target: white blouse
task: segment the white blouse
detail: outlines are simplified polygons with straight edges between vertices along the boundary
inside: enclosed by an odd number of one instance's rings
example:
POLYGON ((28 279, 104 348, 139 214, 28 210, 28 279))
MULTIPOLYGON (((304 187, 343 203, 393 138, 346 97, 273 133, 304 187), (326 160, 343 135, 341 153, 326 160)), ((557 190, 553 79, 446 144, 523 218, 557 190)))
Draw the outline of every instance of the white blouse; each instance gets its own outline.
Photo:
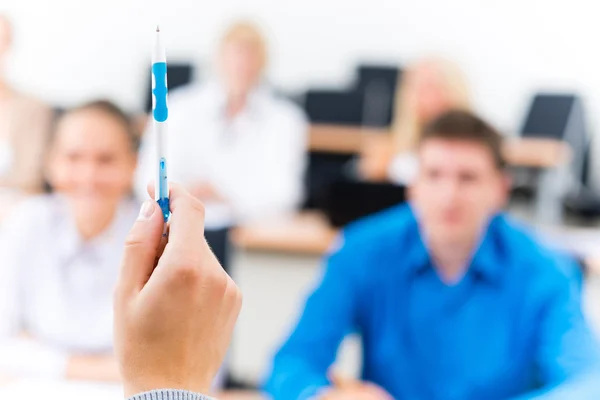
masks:
POLYGON ((0 373, 35 375, 63 375, 69 353, 104 353, 112 350, 112 295, 118 274, 125 238, 137 216, 138 204, 132 200, 123 201, 112 224, 99 236, 89 241, 84 241, 79 234, 64 198, 59 195, 45 195, 25 201, 3 225, 0 235, 0 253, 3 259, 0 269, 0 373), (33 341, 18 335, 26 331, 33 341))

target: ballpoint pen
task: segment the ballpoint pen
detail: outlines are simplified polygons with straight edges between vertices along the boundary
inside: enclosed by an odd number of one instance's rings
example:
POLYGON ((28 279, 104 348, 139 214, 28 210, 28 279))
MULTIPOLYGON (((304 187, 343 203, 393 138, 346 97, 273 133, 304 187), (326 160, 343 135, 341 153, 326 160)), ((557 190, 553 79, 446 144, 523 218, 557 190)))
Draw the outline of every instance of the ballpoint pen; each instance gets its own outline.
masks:
MULTIPOLYGON (((155 42, 152 60, 152 73, 153 113, 154 129, 156 138, 157 174, 156 176, 157 180, 155 187, 155 198, 161 208, 165 223, 168 221, 170 214, 168 181, 167 178, 167 165, 165 147, 165 142, 168 130, 167 119, 168 121, 167 88, 167 68, 165 50, 161 40, 159 27, 157 25, 155 42)), ((165 226, 165 235, 166 233, 166 224, 165 226)))

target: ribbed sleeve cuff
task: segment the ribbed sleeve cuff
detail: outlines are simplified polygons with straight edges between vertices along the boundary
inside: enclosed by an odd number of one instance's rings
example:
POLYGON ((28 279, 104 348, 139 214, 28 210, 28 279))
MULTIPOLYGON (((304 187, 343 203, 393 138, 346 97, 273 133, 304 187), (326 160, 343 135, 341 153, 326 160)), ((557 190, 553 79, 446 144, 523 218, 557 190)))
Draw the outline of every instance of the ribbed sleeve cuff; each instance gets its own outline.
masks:
POLYGON ((167 389, 162 389, 158 390, 155 390, 138 394, 131 397, 127 400, 215 400, 212 398, 204 395, 183 390, 167 389))

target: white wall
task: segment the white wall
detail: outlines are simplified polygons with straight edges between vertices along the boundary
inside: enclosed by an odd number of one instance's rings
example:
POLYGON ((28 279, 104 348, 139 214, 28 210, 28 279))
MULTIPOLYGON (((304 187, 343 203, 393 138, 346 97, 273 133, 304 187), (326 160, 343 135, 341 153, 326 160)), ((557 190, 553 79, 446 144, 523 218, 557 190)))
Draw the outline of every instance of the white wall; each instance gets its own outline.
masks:
POLYGON ((529 96, 537 89, 577 90, 584 94, 592 122, 600 112, 600 45, 600 26, 597 22, 596 2, 589 0, 317 0, 225 0, 211 1, 189 0, 108 0, 96 1, 64 0, 2 0, 0 10, 8 11, 15 21, 17 41, 9 72, 17 84, 53 102, 67 104, 98 96, 109 96, 131 109, 141 108, 154 26, 158 20, 164 30, 169 58, 207 59, 224 24, 239 16, 255 17, 264 24, 272 39, 271 80, 286 89, 300 89, 309 84, 342 84, 351 77, 352 67, 356 61, 365 59, 404 63, 423 55, 435 53, 445 55, 457 61, 469 76, 479 110, 504 130, 518 129, 529 96))

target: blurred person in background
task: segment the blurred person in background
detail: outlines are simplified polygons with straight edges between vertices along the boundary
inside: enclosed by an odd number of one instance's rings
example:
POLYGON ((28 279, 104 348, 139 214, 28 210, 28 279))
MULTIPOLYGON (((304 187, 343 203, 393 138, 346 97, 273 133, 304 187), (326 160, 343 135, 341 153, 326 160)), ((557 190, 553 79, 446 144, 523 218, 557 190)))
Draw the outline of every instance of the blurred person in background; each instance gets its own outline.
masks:
MULTIPOLYGON (((257 25, 247 22, 238 22, 228 28, 222 38, 217 56, 218 74, 214 80, 174 91, 169 100, 169 136, 167 153, 169 179, 182 184, 206 206, 206 238, 225 269, 228 270, 227 249, 227 234, 229 227, 239 222, 292 211, 298 206, 302 198, 302 186, 305 162, 307 123, 301 110, 290 102, 276 96, 263 80, 267 61, 267 44, 257 25)), ((146 184, 155 168, 155 142, 152 125, 148 124, 149 128, 143 138, 137 180, 137 192, 141 197, 146 195, 146 184)))
POLYGON ((54 193, 31 198, 23 202, 6 221, 0 240, 0 253, 4 257, 0 269, 0 375, 12 377, 63 378, 91 380, 119 380, 117 366, 112 355, 112 296, 126 235, 136 218, 139 208, 132 195, 132 186, 136 162, 137 136, 132 130, 127 116, 113 104, 105 101, 97 101, 67 111, 58 121, 52 136, 46 163, 46 175, 54 193))
POLYGON ((426 58, 409 67, 403 75, 395 100, 396 107, 392 129, 391 146, 389 140, 383 141, 377 140, 366 143, 359 164, 359 174, 364 178, 370 180, 388 180, 400 184, 408 184, 415 178, 417 169, 417 159, 415 152, 421 131, 425 125, 442 114, 450 110, 471 110, 470 96, 467 83, 462 71, 453 63, 442 58, 426 58))
POLYGON ((600 350, 581 311, 580 272, 573 260, 553 252, 538 243, 526 229, 504 215, 501 211, 508 197, 509 182, 501 152, 501 136, 483 121, 467 112, 452 111, 431 122, 418 139, 417 152, 419 164, 418 174, 410 189, 410 202, 353 224, 344 230, 328 259, 322 280, 309 298, 296 328, 275 357, 266 389, 276 400, 320 398, 325 399, 457 399, 466 400, 519 398, 586 399, 600 397, 600 350), (361 335, 363 347, 362 381, 347 383, 330 370, 344 336, 354 331, 361 335))
POLYGON ((52 118, 52 112, 50 108, 39 101, 18 91, 10 85, 4 72, 12 42, 12 27, 8 18, 0 13, 0 206, 0 219, 4 218, 8 210, 12 209, 12 204, 23 195, 39 193, 43 190, 42 166, 44 153, 52 118))

